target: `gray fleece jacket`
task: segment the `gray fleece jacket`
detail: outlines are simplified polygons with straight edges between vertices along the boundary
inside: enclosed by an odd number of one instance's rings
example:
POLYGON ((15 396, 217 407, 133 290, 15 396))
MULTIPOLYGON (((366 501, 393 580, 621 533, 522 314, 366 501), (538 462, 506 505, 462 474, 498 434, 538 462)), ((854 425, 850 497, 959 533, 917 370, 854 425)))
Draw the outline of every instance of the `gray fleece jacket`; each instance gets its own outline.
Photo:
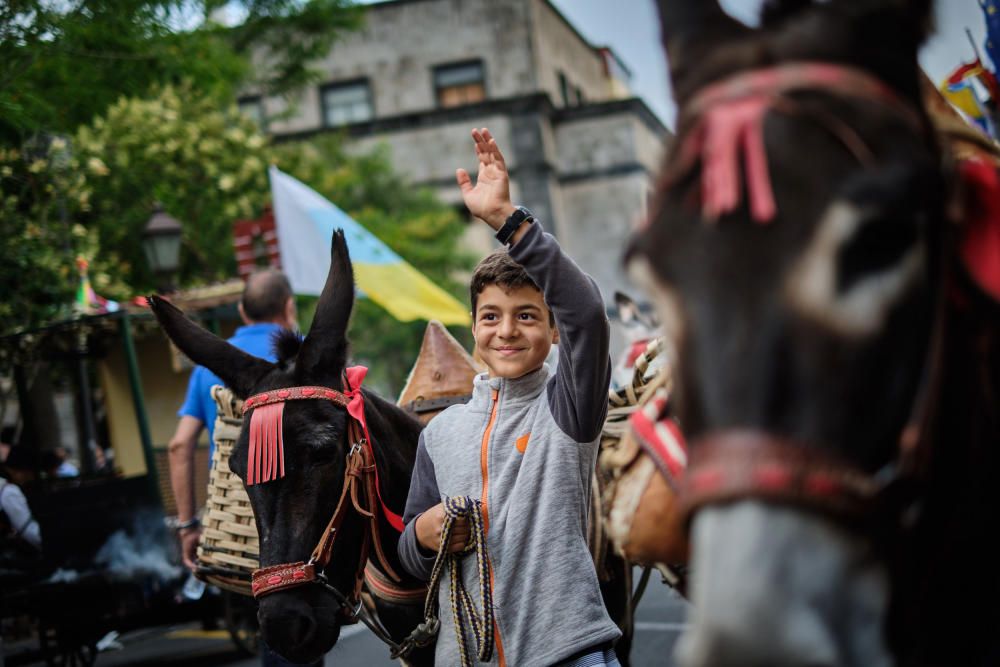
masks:
MULTIPOLYGON (((610 374, 608 322, 599 288, 560 249, 558 243, 535 222, 509 252, 540 287, 560 332, 559 359, 554 375, 547 366, 516 379, 476 377, 471 402, 451 407, 433 419, 421 435, 404 520, 406 527, 398 545, 403 567, 419 578, 429 579, 435 556, 418 546, 413 519, 448 496, 468 496, 481 499, 488 524, 487 537, 495 618, 493 664, 517 666, 549 666, 587 648, 614 640, 621 634, 605 610, 586 541, 591 475, 594 469, 600 431, 606 414, 610 374)), ((447 667, 461 664, 449 599, 451 585, 446 570, 439 592, 441 627, 437 640, 436 665, 447 667)), ((468 555, 462 564, 464 585, 479 606, 479 588, 474 555, 468 555)), ((472 656, 476 653, 471 633, 467 633, 472 656)))

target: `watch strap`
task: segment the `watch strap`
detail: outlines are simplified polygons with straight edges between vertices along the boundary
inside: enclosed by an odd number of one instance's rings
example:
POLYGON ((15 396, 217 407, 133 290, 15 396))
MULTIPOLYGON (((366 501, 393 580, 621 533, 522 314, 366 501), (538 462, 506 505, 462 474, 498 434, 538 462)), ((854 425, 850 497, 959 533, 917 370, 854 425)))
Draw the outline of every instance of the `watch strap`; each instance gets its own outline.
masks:
POLYGON ((526 207, 517 207, 513 213, 509 216, 502 227, 496 233, 495 238, 502 244, 507 245, 516 232, 525 222, 534 219, 532 214, 526 207))

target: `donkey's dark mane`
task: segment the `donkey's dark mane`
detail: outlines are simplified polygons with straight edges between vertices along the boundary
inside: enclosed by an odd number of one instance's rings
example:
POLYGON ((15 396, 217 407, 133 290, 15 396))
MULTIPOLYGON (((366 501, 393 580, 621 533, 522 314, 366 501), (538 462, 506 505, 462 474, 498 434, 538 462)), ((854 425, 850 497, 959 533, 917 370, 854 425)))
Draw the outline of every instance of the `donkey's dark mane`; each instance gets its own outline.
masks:
POLYGON ((275 334, 272 342, 274 350, 278 363, 284 365, 294 360, 298 354, 302 346, 302 338, 298 333, 288 329, 283 329, 275 334))

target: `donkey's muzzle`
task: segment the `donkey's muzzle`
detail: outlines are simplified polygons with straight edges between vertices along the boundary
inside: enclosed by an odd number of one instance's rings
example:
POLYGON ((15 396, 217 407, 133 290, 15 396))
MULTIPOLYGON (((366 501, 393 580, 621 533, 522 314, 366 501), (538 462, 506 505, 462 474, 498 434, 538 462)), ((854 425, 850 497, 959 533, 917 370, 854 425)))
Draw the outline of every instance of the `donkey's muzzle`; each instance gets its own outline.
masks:
POLYGON ((329 605, 312 604, 301 595, 301 590, 294 593, 278 592, 260 600, 259 617, 262 639, 273 650, 291 662, 300 663, 310 663, 319 659, 335 645, 340 635, 339 607, 333 604, 329 605))

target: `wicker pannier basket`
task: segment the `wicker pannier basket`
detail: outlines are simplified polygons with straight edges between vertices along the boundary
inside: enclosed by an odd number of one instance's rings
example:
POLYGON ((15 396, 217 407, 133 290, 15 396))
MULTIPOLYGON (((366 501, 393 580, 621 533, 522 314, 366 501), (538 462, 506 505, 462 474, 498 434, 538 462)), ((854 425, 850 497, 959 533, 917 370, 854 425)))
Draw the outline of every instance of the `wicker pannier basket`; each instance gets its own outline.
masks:
POLYGON ((259 565, 259 543, 257 530, 249 499, 241 479, 230 470, 228 462, 242 426, 242 401, 234 396, 229 389, 216 385, 210 391, 218 406, 214 432, 215 445, 209 481, 208 495, 202 533, 197 551, 198 573, 200 578, 223 589, 244 595, 251 596, 251 574, 259 565))

